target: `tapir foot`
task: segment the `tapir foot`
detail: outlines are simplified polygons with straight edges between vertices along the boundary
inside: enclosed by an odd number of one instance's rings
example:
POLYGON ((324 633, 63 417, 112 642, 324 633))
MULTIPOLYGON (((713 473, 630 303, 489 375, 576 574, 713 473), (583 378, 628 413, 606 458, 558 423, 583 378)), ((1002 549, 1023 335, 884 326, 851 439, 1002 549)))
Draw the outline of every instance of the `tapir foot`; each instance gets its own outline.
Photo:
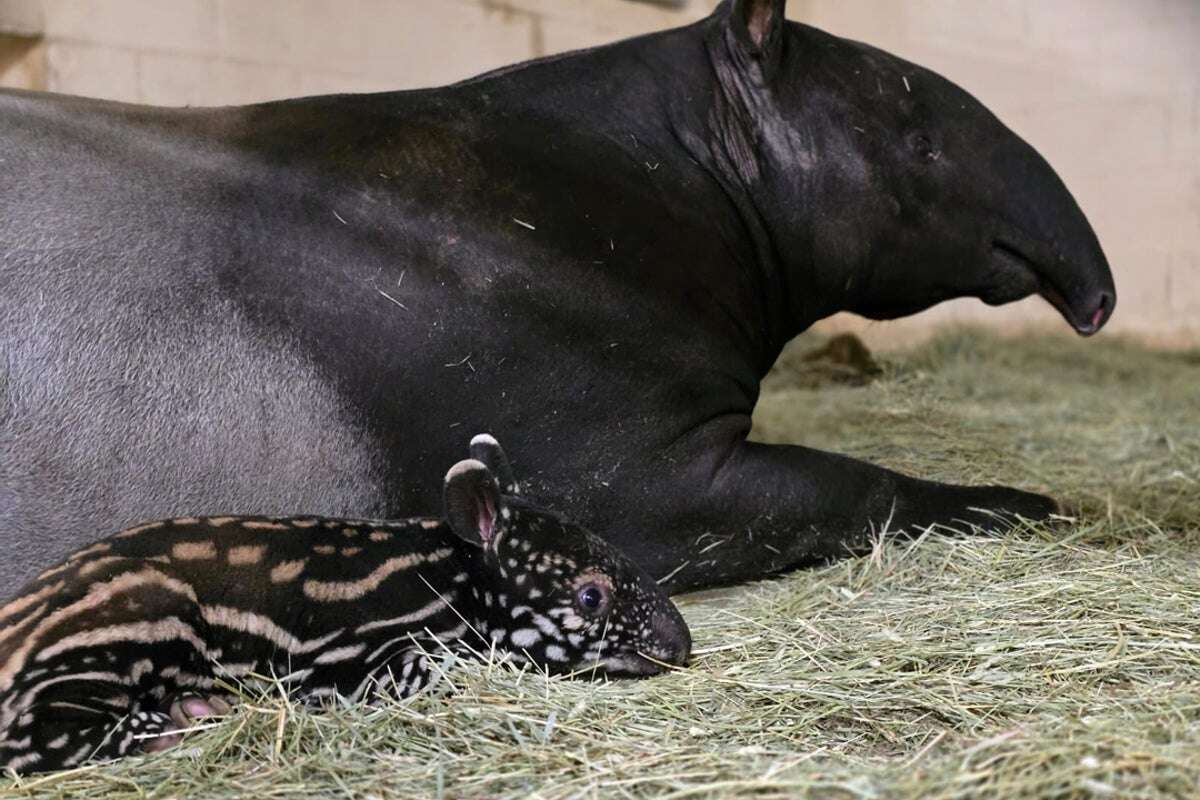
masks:
MULTIPOLYGON (((908 528, 922 529, 931 524, 948 528, 959 529, 965 523, 975 529, 990 533, 998 533, 1011 529, 1021 521, 1042 522, 1061 512, 1061 505, 1051 497, 1004 486, 981 486, 977 487, 939 487, 941 498, 952 507, 938 510, 923 521, 917 513, 908 528)), ((934 501, 928 511, 934 511, 938 504, 934 501)))
POLYGON ((182 732, 206 718, 228 715, 232 709, 229 703, 221 697, 214 695, 203 697, 196 695, 183 695, 178 697, 170 704, 166 716, 170 723, 164 720, 163 731, 158 735, 143 741, 142 751, 148 753, 161 752, 177 745, 182 741, 182 732))
POLYGON ((939 483, 908 476, 844 456, 803 447, 744 442, 733 448, 712 448, 691 460, 696 471, 690 484, 662 495, 687 499, 675 516, 657 524, 657 531, 681 531, 669 542, 660 538, 644 543, 632 535, 621 544, 672 592, 731 584, 864 550, 876 534, 887 531, 906 536, 920 535, 924 530, 1002 532, 1024 521, 1043 522, 1060 510, 1057 502, 1048 496, 1003 486, 969 486, 939 483), (701 484, 710 490, 699 495, 693 489, 701 484))

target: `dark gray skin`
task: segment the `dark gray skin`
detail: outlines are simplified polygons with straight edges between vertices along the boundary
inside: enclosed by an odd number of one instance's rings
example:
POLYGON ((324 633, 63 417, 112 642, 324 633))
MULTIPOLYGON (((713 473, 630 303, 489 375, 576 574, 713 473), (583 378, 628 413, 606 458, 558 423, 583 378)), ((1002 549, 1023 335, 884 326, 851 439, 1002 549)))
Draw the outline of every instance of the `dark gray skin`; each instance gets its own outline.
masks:
POLYGON ((15 586, 71 549, 115 527, 174 514, 305 513, 383 518, 437 511, 440 487, 419 477, 455 458, 463 430, 491 429, 506 443, 535 500, 563 510, 614 542, 673 590, 741 581, 843 553, 877 527, 1004 525, 981 508, 1044 519, 1056 506, 1048 497, 1003 487, 939 485, 806 447, 746 443, 760 381, 789 339, 837 310, 888 320, 964 295, 999 304, 1040 292, 1085 336, 1103 326, 1116 303, 1112 277, 1091 227, 1050 166, 970 95, 933 73, 867 46, 783 20, 783 0, 735 0, 696 25, 497 71, 444 89, 375 95, 320 97, 237 108, 168 110, 19 92, 0 93, 0 527, 9 557, 0 568, 0 587, 15 586))

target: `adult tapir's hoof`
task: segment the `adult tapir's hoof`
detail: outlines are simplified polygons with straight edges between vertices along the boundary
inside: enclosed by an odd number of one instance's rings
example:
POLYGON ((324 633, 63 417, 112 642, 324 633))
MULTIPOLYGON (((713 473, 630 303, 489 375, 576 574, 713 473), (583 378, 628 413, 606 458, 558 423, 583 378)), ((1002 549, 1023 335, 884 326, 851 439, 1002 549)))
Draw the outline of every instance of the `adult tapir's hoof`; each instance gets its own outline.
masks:
POLYGON ((1060 512, 1060 504, 1050 497, 1005 486, 959 486, 910 479, 897 486, 897 501, 889 528, 916 534, 930 527, 959 531, 977 530, 989 533, 999 533, 1013 528, 1022 520, 1041 522, 1060 512))
POLYGON ((1051 497, 1004 486, 969 487, 959 519, 983 531, 992 533, 1005 531, 1015 526, 1021 519, 1037 522, 1044 521, 1061 512, 1060 504, 1051 497))

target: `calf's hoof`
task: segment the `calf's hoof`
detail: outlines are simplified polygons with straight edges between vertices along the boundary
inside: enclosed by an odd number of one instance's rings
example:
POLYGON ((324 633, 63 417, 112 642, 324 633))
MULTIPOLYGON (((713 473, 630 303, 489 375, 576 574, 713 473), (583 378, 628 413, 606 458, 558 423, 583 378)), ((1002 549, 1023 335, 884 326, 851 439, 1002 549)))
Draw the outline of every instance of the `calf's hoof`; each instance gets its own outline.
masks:
POLYGON ((182 741, 182 732, 205 718, 222 716, 231 712, 231 706, 227 701, 216 695, 204 697, 196 695, 183 695, 171 702, 166 715, 171 721, 164 725, 164 730, 159 735, 143 740, 141 751, 148 753, 161 752, 177 745, 182 741))

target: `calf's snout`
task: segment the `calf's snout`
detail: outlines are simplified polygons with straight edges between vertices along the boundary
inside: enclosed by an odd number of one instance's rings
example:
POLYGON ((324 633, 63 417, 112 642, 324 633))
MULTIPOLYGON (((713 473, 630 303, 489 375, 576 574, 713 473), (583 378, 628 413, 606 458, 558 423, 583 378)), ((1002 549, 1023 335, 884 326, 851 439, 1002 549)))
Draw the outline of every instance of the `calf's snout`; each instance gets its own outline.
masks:
POLYGON ((688 663, 692 644, 689 628, 677 610, 673 606, 669 609, 656 611, 650 623, 655 646, 655 657, 668 664, 675 666, 683 666, 688 663))

